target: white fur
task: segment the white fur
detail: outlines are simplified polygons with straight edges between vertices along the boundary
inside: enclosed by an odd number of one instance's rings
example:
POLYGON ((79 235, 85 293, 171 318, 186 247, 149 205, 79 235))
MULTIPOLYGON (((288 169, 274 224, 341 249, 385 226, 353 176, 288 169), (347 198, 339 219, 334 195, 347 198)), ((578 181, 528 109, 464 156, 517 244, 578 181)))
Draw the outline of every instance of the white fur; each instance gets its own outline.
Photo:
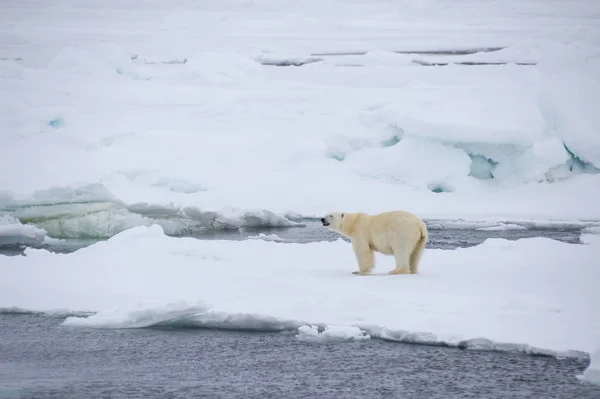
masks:
POLYGON ((321 219, 324 226, 347 237, 351 240, 360 271, 353 274, 368 275, 374 267, 374 251, 387 255, 395 256, 396 267, 388 274, 418 274, 418 268, 422 253, 428 240, 427 228, 424 222, 415 215, 405 211, 392 211, 373 215, 362 213, 330 213, 321 219))

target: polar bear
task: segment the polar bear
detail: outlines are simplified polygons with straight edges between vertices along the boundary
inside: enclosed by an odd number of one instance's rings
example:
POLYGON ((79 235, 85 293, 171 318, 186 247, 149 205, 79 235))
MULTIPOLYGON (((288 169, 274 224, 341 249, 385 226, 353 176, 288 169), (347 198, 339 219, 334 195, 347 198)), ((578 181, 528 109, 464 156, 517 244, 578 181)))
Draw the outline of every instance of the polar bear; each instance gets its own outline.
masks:
POLYGON ((337 232, 351 239, 352 246, 358 262, 359 270, 352 273, 360 275, 369 275, 374 266, 374 251, 387 255, 394 255, 396 266, 389 274, 414 274, 418 273, 419 262, 428 239, 428 232, 425 223, 415 215, 405 211, 390 211, 374 215, 370 215, 363 213, 330 213, 321 219, 322 225, 330 230, 337 232))

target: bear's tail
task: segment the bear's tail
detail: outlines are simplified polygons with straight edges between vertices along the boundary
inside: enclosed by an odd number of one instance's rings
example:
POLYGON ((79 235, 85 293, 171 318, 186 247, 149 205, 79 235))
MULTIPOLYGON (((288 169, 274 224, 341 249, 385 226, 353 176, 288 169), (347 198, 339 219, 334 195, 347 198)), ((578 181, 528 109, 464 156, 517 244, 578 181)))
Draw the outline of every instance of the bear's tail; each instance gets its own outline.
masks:
POLYGON ((422 221, 421 228, 421 237, 415 246, 409 260, 410 272, 414 274, 418 273, 418 267, 425 247, 428 241, 428 233, 426 225, 422 221))

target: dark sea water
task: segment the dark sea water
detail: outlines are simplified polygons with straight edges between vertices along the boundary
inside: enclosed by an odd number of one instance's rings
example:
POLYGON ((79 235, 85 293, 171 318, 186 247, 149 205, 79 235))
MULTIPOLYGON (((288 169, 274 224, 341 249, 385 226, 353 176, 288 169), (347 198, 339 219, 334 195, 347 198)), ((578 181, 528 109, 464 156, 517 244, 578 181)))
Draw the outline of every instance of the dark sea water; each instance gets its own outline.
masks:
POLYGON ((600 398, 600 387, 582 383, 576 377, 588 366, 588 359, 563 359, 514 353, 465 350, 444 347, 395 343, 376 339, 346 342, 307 342, 298 340, 293 333, 270 333, 200 329, 86 329, 61 326, 63 319, 53 316, 25 314, 0 314, 0 398, 263 398, 566 398, 600 398))
MULTIPOLYGON (((429 237, 428 248, 451 249, 479 245, 489 238, 502 238, 512 240, 531 237, 546 237, 569 243, 579 243, 579 238, 584 226, 575 224, 560 226, 555 225, 543 226, 536 225, 517 230, 481 230, 475 226, 455 224, 446 225, 433 221, 428 221, 429 237)), ((210 240, 214 239, 223 240, 243 240, 264 234, 277 241, 289 243, 306 243, 322 241, 333 241, 344 238, 338 234, 322 227, 321 223, 314 221, 304 221, 305 227, 271 228, 247 228, 236 230, 203 230, 190 232, 187 236, 210 240)), ((95 243, 98 239, 68 239, 61 242, 49 244, 31 245, 36 248, 44 248, 53 252, 68 253, 95 243)), ((0 254, 9 255, 21 255, 26 247, 21 245, 4 247, 0 245, 0 254)))

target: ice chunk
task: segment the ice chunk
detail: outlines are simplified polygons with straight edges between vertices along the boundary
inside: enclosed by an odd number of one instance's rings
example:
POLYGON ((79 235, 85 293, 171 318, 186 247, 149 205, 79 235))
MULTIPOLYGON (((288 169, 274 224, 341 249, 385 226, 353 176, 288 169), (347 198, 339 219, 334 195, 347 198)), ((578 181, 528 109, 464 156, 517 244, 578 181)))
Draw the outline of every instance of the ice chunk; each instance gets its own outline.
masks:
POLYGON ((99 328, 107 327, 112 328, 136 328, 152 326, 168 323, 175 323, 185 317, 205 312, 207 310, 206 305, 201 303, 195 304, 189 304, 185 302, 175 302, 162 305, 158 304, 155 306, 146 306, 138 309, 127 311, 118 310, 118 309, 88 316, 72 316, 66 319, 62 324, 66 326, 85 326, 99 328))
POLYGON ((326 325, 324 331, 320 332, 316 326, 311 326, 305 325, 298 328, 298 333, 296 336, 299 340, 306 341, 342 341, 359 340, 370 339, 370 336, 356 326, 340 326, 326 325))
POLYGON ((481 227, 476 229, 476 230, 483 231, 500 231, 521 230, 527 230, 527 227, 520 225, 508 223, 500 223, 499 225, 486 227, 481 227))
POLYGON ((47 233, 45 230, 29 225, 24 225, 17 219, 8 215, 0 216, 0 246, 25 245, 42 244, 47 237, 47 233))
POLYGON ((75 186, 53 186, 35 191, 25 198, 15 198, 8 193, 0 197, 0 207, 12 209, 20 208, 34 212, 36 206, 53 205, 62 205, 67 203, 74 204, 107 203, 108 202, 121 203, 104 185, 97 183, 75 186))
MULTIPOLYGON (((121 209, 115 209, 103 211, 75 213, 77 209, 73 208, 74 213, 51 218, 33 219, 32 222, 48 231, 49 235, 56 238, 108 238, 113 236, 118 233, 137 226, 148 226, 158 221, 136 214, 131 213, 121 209)), ((160 221, 170 233, 176 233, 178 229, 176 225, 167 221, 160 221)))
MULTIPOLYGON (((78 187, 55 187, 35 192, 27 198, 16 199, 10 194, 0 195, 0 211, 20 220, 34 228, 42 229, 50 236, 56 238, 107 238, 125 230, 138 226, 149 226, 157 223, 170 235, 188 234, 205 230, 232 230, 248 227, 303 227, 304 223, 291 221, 284 215, 262 209, 249 209, 243 210, 224 207, 219 212, 205 211, 193 206, 185 207, 168 206, 139 203, 128 205, 119 200, 100 183, 78 187)), ((171 191, 183 191, 187 189, 200 188, 189 182, 166 179, 156 180, 154 177, 148 180, 152 185, 167 188, 171 191)))
POLYGON ((275 332, 295 330, 302 323, 267 316, 239 313, 225 313, 209 309, 201 302, 197 304, 184 302, 175 302, 163 306, 159 304, 152 306, 147 304, 132 310, 114 310, 90 315, 88 314, 74 315, 67 318, 62 325, 73 327, 108 328, 139 328, 157 326, 164 326, 186 328, 204 328, 234 330, 251 330, 275 332))
POLYGON ((304 65, 323 61, 323 58, 311 56, 307 54, 286 54, 267 52, 263 51, 263 53, 256 57, 257 61, 264 65, 283 66, 300 66, 304 65))
POLYGON ((591 384, 600 385, 600 349, 594 352, 590 357, 590 363, 588 367, 581 376, 578 376, 580 379, 591 384))
POLYGON ((284 241, 278 235, 274 234, 268 234, 260 233, 259 235, 255 236, 248 236, 247 239, 254 240, 260 240, 269 241, 280 242, 284 241))
MULTIPOLYGON (((399 104, 390 104, 380 107, 375 107, 367 112, 363 111, 362 117, 366 125, 377 131, 393 127, 401 131, 405 141, 411 138, 464 150, 471 158, 471 167, 469 175, 479 179, 496 179, 520 183, 548 181, 555 181, 569 176, 572 169, 569 165, 570 155, 560 138, 544 136, 541 122, 531 123, 530 130, 517 132, 519 127, 507 127, 502 131, 496 126, 491 126, 482 122, 480 126, 458 122, 441 124, 430 118, 417 119, 416 115, 408 115, 405 107, 400 108, 399 104)), ((429 155, 423 158, 445 165, 452 165, 445 159, 437 160, 435 156, 429 155)), ((538 112, 534 108, 532 112, 538 112)))
POLYGON ((600 243, 600 226, 591 226, 584 229, 580 237, 580 242, 587 244, 600 243))

